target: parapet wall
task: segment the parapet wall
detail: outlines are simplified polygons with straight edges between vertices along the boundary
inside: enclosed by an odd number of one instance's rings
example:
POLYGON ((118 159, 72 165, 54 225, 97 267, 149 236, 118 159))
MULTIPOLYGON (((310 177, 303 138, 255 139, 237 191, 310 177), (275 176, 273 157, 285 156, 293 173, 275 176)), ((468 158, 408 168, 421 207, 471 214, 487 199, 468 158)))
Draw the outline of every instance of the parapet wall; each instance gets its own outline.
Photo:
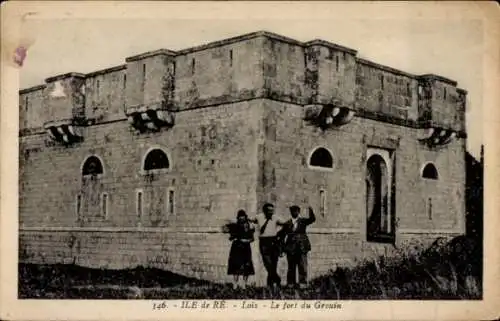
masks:
POLYGON ((84 126, 127 118, 135 113, 151 109, 177 111, 258 98, 266 98, 303 105, 316 104, 329 104, 353 110, 359 116, 415 127, 440 127, 465 136, 465 90, 456 87, 457 82, 435 75, 416 76, 356 57, 358 51, 321 40, 316 40, 305 43, 267 32, 256 32, 249 34, 179 51, 159 50, 126 58, 124 65, 86 74, 71 73, 48 78, 45 85, 20 90, 20 132, 32 132, 43 131, 49 124, 63 122, 84 126))

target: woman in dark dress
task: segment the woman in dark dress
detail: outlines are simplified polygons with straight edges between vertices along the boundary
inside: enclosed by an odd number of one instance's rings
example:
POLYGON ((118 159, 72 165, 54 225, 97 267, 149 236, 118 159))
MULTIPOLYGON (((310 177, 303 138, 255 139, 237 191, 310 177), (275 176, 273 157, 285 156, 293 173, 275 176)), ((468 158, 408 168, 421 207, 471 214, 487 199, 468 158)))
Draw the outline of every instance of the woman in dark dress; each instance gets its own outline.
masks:
POLYGON ((229 232, 230 232, 230 236, 229 240, 232 241, 228 263, 228 275, 233 275, 234 279, 234 288, 238 287, 239 276, 241 275, 243 279, 243 288, 245 288, 248 280, 249 275, 254 275, 254 268, 252 260, 251 244, 254 240, 254 226, 249 222, 248 217, 245 211, 239 210, 237 214, 237 222, 231 224, 229 232))

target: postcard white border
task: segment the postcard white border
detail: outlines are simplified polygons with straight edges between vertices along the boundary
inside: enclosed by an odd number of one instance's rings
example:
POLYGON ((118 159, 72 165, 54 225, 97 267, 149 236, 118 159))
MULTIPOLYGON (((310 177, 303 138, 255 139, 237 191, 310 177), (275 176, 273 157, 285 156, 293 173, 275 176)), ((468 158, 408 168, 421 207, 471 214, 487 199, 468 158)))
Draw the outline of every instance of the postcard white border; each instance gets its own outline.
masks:
POLYGON ((247 320, 266 319, 321 320, 344 319, 371 320, 425 320, 429 319, 452 320, 478 320, 498 317, 499 281, 499 212, 497 196, 500 179, 498 172, 498 149, 500 100, 499 95, 499 43, 500 35, 499 10, 495 3, 453 2, 419 2, 407 3, 385 2, 304 2, 300 3, 272 2, 95 2, 34 2, 2 2, 1 15, 2 30, 1 121, 1 225, 0 318, 8 320, 112 320, 116 319, 147 320, 232 319, 247 320), (40 19, 132 18, 141 19, 165 18, 202 19, 277 19, 281 20, 328 19, 478 19, 484 22, 485 35, 483 102, 484 106, 485 182, 485 249, 484 301, 341 301, 343 308, 335 311, 301 310, 282 311, 229 309, 225 310, 181 310, 155 311, 151 309, 153 301, 81 301, 17 300, 17 232, 18 162, 17 158, 18 134, 18 108, 19 70, 10 63, 10 54, 26 37, 19 33, 22 20, 33 17, 40 19))

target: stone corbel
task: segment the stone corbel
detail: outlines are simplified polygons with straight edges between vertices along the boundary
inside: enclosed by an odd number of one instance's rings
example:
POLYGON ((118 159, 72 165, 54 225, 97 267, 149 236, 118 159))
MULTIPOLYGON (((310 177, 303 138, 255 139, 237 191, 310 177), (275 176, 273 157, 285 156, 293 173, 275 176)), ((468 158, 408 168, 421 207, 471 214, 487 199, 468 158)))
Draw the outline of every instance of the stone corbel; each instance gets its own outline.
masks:
POLYGON ((320 127, 325 128, 344 125, 348 123, 354 118, 355 112, 347 107, 342 106, 328 105, 315 104, 311 105, 305 105, 305 119, 315 124, 320 127))
POLYGON ((130 125, 141 132, 147 130, 156 131, 163 127, 170 127, 174 125, 175 121, 175 116, 173 112, 169 110, 156 108, 153 106, 150 108, 143 106, 139 108, 129 108, 127 111, 127 117, 130 125))
POLYGON ((449 144, 456 138, 457 134, 455 131, 449 129, 439 128, 423 128, 425 129, 420 129, 417 135, 417 139, 421 142, 430 146, 441 146, 449 144))
POLYGON ((77 126, 69 122, 49 122, 44 125, 44 129, 45 129, 50 139, 53 141, 65 144, 70 144, 83 141, 83 136, 82 131, 80 126, 77 126))

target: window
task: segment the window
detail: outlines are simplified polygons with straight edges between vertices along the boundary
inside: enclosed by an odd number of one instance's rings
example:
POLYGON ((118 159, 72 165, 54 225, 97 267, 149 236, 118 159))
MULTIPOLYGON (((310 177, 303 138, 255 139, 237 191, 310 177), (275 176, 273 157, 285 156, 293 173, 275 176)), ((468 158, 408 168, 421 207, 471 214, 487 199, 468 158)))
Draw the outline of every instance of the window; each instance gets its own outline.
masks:
POLYGON ((143 213, 143 191, 141 190, 137 190, 136 193, 136 213, 139 218, 142 217, 143 213))
POLYGON ((82 170, 82 175, 85 176, 90 175, 95 176, 101 174, 103 174, 103 167, 101 162, 99 158, 95 156, 91 156, 86 159, 86 160, 83 165, 82 170))
POLYGON ((29 126, 29 118, 28 114, 29 110, 29 99, 27 95, 25 98, 25 107, 24 105, 25 113, 23 123, 25 128, 29 126))
POLYGON ((229 52, 229 56, 230 64, 231 68, 233 65, 233 51, 232 48, 229 52))
POLYGON ((167 211, 168 215, 173 215, 175 212, 175 193, 173 189, 172 188, 167 190, 167 211))
POLYGON ((445 87, 444 89, 444 100, 448 99, 447 98, 447 91, 445 87))
POLYGON ((438 172, 436 168, 432 163, 428 163, 423 169, 422 173, 422 177, 428 179, 437 180, 438 178, 438 172))
POLYGON ((142 66, 142 70, 141 87, 141 91, 144 91, 145 89, 146 73, 146 66, 144 63, 142 66))
POLYGON ((394 216, 391 212, 392 189, 389 166, 381 155, 374 153, 368 159, 366 167, 366 203, 367 225, 367 241, 376 242, 392 243, 394 239, 394 216))
POLYGON ((98 100, 100 96, 100 82, 98 79, 96 82, 96 96, 98 100))
POLYGON ((195 58, 192 58, 191 65, 191 74, 194 75, 195 71, 195 58))
POLYGON ((336 70, 338 73, 339 69, 339 57, 337 54, 335 58, 336 58, 336 70))
POLYGON ((411 96, 411 88, 410 83, 407 83, 406 88, 407 86, 406 90, 407 88, 407 95, 410 96, 411 96))
POLYGON ((104 193, 101 194, 101 215, 103 218, 107 218, 108 212, 108 194, 104 192, 104 193))
POLYGON ((321 189, 320 192, 320 214, 323 216, 325 216, 326 212, 326 199, 325 190, 321 189))
POLYGON ((428 198, 427 206, 428 218, 430 220, 432 220, 432 198, 428 198))
POLYGON ((384 90, 384 77, 382 74, 380 77, 381 87, 381 89, 384 90))
POLYGON ((126 74, 124 74, 123 79, 123 89, 126 89, 127 78, 126 74))
POLYGON ((309 161, 310 166, 315 167, 329 168, 333 168, 333 159, 331 153, 326 149, 321 147, 316 149, 313 153, 310 158, 310 163, 309 161))
POLYGON ((81 194, 77 194, 76 196, 75 205, 75 213, 78 221, 79 220, 81 219, 81 210, 82 200, 82 196, 81 194))
POLYGON ((148 171, 148 170, 161 169, 168 169, 170 165, 169 160, 166 154, 163 150, 159 149, 152 149, 147 155, 144 161, 144 165, 143 170, 148 171))

